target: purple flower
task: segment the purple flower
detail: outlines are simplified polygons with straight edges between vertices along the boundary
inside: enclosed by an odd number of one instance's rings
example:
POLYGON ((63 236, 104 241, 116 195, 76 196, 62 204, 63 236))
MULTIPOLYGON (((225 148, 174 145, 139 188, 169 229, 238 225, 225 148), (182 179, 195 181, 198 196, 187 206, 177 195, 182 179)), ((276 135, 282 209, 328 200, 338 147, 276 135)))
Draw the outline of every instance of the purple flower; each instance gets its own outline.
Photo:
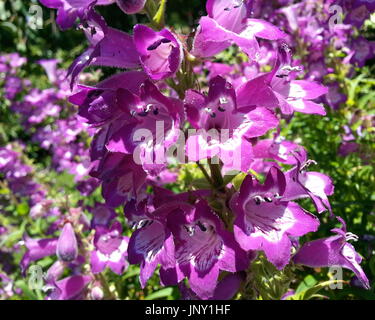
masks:
POLYGON ((271 108, 278 106, 283 114, 290 115, 295 111, 304 113, 313 114, 325 115, 326 113, 323 106, 311 101, 328 92, 327 88, 313 81, 301 80, 293 80, 287 79, 290 73, 296 71, 300 71, 300 67, 293 67, 287 62, 289 53, 285 52, 286 57, 279 58, 273 71, 259 76, 242 85, 238 90, 239 100, 244 104, 254 104, 259 106, 263 106, 271 108))
MULTIPOLYGON (((166 218, 171 209, 168 207, 162 207, 151 213, 130 203, 130 205, 125 207, 125 215, 132 226, 137 229, 132 235, 129 241, 128 254, 128 259, 131 264, 140 264, 140 282, 143 289, 148 280, 152 275, 156 267, 160 264, 161 268, 160 272, 163 273, 165 269, 169 269, 175 267, 175 254, 174 243, 172 233, 166 225, 166 218)), ((171 208, 175 209, 176 205, 171 208)))
POLYGON ((272 167, 267 176, 264 185, 253 179, 250 175, 246 177, 242 184, 239 192, 234 195, 231 201, 231 207, 236 215, 236 219, 234 225, 234 233, 237 241, 244 250, 263 250, 268 260, 272 263, 279 269, 284 268, 288 263, 290 259, 291 243, 290 237, 301 236, 309 232, 316 231, 319 225, 319 220, 312 215, 305 211, 297 204, 283 200, 283 195, 286 185, 285 175, 276 167, 272 167))
POLYGON ((127 256, 128 243, 129 239, 126 237, 122 236, 122 229, 121 224, 117 221, 115 221, 110 228, 102 226, 97 226, 94 240, 95 250, 91 252, 91 269, 94 274, 102 272, 107 266, 114 272, 120 275, 125 271, 128 265, 126 260, 127 256))
MULTIPOLYGON (((142 83, 147 79, 147 75, 142 72, 132 71, 134 72, 125 72, 117 74, 99 83, 94 87, 84 86, 80 85, 78 92, 69 97, 69 101, 74 104, 79 106, 79 115, 85 119, 90 124, 96 127, 100 127, 111 124, 114 121, 119 119, 122 121, 130 121, 131 117, 127 109, 122 109, 122 104, 126 105, 127 101, 122 100, 126 97, 121 89, 125 89, 134 94, 139 94, 139 89, 142 83)), ((107 135, 108 125, 105 130, 104 134, 107 135)))
POLYGON ((344 141, 340 146, 338 152, 339 155, 343 157, 348 156, 348 155, 358 151, 360 147, 359 143, 353 142, 344 141))
POLYGON ((365 5, 369 11, 374 11, 375 9, 375 3, 371 0, 357 0, 354 5, 356 6, 354 7, 362 6, 360 5, 365 5))
POLYGON ((20 264, 22 273, 25 273, 27 268, 31 262, 42 259, 47 256, 54 255, 56 252, 57 243, 58 239, 55 238, 51 239, 32 239, 26 236, 24 240, 27 250, 22 258, 20 264))
POLYGON ((239 47, 253 59, 256 59, 259 51, 259 45, 255 37, 271 40, 283 39, 286 35, 273 25, 263 20, 255 19, 250 19, 251 9, 250 1, 226 0, 208 0, 206 6, 208 16, 205 16, 200 19, 199 26, 194 41, 192 53, 197 56, 204 57, 212 56, 229 47, 232 43, 236 43, 239 47))
POLYGON ((124 123, 118 130, 108 137, 107 149, 111 152, 120 152, 126 154, 134 154, 134 160, 137 164, 141 164, 144 170, 151 175, 155 175, 165 169, 166 161, 164 151, 174 144, 180 136, 180 126, 184 119, 183 106, 180 100, 166 97, 162 94, 155 85, 146 80, 140 88, 140 95, 135 95, 126 90, 121 91, 123 104, 122 109, 128 117, 131 117, 128 123, 124 123))
POLYGON ((64 225, 64 226, 58 239, 56 250, 57 255, 60 260, 66 262, 70 262, 74 260, 78 257, 78 246, 76 237, 72 226, 69 222, 64 225))
MULTIPOLYGON (((237 272, 239 273, 229 274, 219 281, 215 289, 213 296, 208 300, 231 300, 237 293, 240 287, 242 282, 246 279, 246 272, 237 272)), ((179 286, 180 293, 183 300, 200 300, 198 296, 189 288, 182 282, 178 284, 179 286)))
POLYGON ((355 63, 359 66, 357 67, 362 67, 365 65, 366 61, 373 58, 375 49, 374 51, 375 46, 373 42, 368 41, 368 40, 361 36, 352 41, 351 48, 354 52, 353 56, 350 60, 351 63, 355 63))
POLYGON ((0 172, 5 173, 10 170, 11 170, 19 156, 19 154, 9 148, 3 147, 1 147, 0 150, 0 172))
POLYGON ((232 233, 225 230, 223 224, 212 211, 205 201, 201 200, 190 209, 178 210, 173 210, 168 216, 168 226, 173 233, 175 241, 176 249, 175 253, 176 265, 174 270, 161 271, 160 274, 164 283, 168 283, 179 282, 184 276, 189 279, 190 288, 202 299, 207 299, 213 297, 218 281, 220 270, 227 271, 233 273, 239 271, 245 270, 249 264, 249 260, 246 254, 238 245, 235 241, 232 233))
POLYGON ((272 111, 265 108, 257 108, 252 105, 245 105, 231 84, 221 77, 219 75, 210 81, 210 87, 208 97, 196 91, 191 90, 187 92, 185 102, 188 118, 193 127, 199 130, 194 134, 189 134, 187 142, 187 154, 190 161, 196 161, 206 158, 211 158, 218 155, 223 162, 229 172, 231 169, 238 170, 247 171, 252 159, 252 147, 248 139, 261 136, 271 129, 278 125, 278 120, 272 111))
POLYGON ((139 12, 144 8, 146 1, 147 0, 116 0, 117 5, 119 6, 124 13, 129 14, 134 14, 139 12))
POLYGON ((52 265, 48 270, 44 280, 46 281, 47 285, 49 284, 53 284, 63 275, 65 268, 65 263, 59 260, 58 260, 52 264, 52 265))
POLYGON ((4 87, 5 95, 4 95, 7 99, 11 100, 15 99, 16 95, 22 90, 22 80, 18 77, 13 76, 9 76, 5 78, 5 83, 4 87))
POLYGON ((341 104, 345 102, 346 102, 347 98, 346 95, 341 92, 340 89, 339 85, 337 83, 333 83, 328 86, 328 92, 325 97, 327 101, 327 102, 333 110, 338 110, 341 104))
MULTIPOLYGON (((14 74, 18 68, 19 68, 28 61, 27 60, 27 59, 23 57, 20 56, 19 53, 15 52, 16 53, 12 53, 3 55, 0 56, 0 60, 1 64, 5 63, 4 64, 10 67, 10 70, 6 70, 8 71, 12 74, 14 74)), ((8 67, 5 68, 8 69, 8 67)))
POLYGON ((326 175, 318 172, 308 171, 306 170, 310 164, 315 163, 313 160, 307 160, 307 156, 306 152, 295 152, 297 165, 286 173, 285 175, 287 183, 283 198, 286 200, 293 200, 303 198, 310 197, 314 203, 318 213, 324 212, 327 208, 332 215, 332 212, 330 204, 327 196, 332 195, 334 191, 334 186, 331 179, 326 175))
POLYGON ((89 276, 78 275, 74 275, 55 282, 53 286, 49 289, 51 290, 48 295, 47 300, 83 300, 84 296, 83 297, 84 290, 86 287, 93 279, 89 276))
POLYGON ((92 177, 89 178, 81 181, 77 183, 77 189, 81 194, 83 196, 88 196, 92 194, 99 186, 100 185, 100 181, 99 180, 92 177))
POLYGON ((346 16, 344 22, 345 24, 349 24, 353 25, 357 28, 359 29, 363 26, 364 21, 370 17, 370 13, 366 6, 364 5, 360 5, 355 8, 352 8, 346 16))
POLYGON ((48 77, 49 81, 53 84, 58 80, 57 69, 57 65, 59 62, 59 60, 55 59, 41 59, 43 60, 39 60, 38 62, 44 69, 48 77))
POLYGON ((168 29, 164 29, 159 32, 157 32, 146 26, 142 25, 136 25, 134 28, 134 44, 140 56, 140 60, 145 71, 153 80, 160 80, 174 75, 179 68, 182 61, 183 55, 182 47, 176 37, 168 29))
POLYGON ((360 255, 356 252, 354 247, 347 241, 352 240, 356 241, 359 238, 351 233, 347 233, 345 221, 339 217, 336 218, 342 223, 342 227, 330 230, 338 235, 322 239, 320 239, 305 243, 298 251, 292 260, 297 264, 300 264, 315 268, 316 267, 323 267, 340 266, 352 270, 363 284, 365 288, 370 289, 369 281, 360 266, 362 259, 360 255))
POLYGON ((117 216, 115 211, 111 208, 106 206, 105 204, 95 203, 94 207, 91 210, 93 217, 91 222, 91 226, 92 228, 96 228, 98 226, 104 226, 108 227, 111 223, 113 219, 117 216))
POLYGON ((120 153, 108 153, 103 159, 97 162, 97 164, 93 169, 90 174, 99 179, 102 180, 102 194, 106 201, 107 206, 114 208, 133 198, 137 198, 137 196, 143 186, 147 176, 142 167, 142 166, 136 164, 133 159, 133 155, 127 155, 120 153))
POLYGON ((129 35, 119 30, 108 27, 103 17, 91 9, 87 14, 87 20, 83 28, 90 45, 71 65, 68 70, 68 74, 71 78, 71 86, 72 88, 80 72, 90 65, 115 67, 120 68, 135 68, 139 66, 139 56, 133 43, 133 38, 129 35))
POLYGON ((71 28, 75 23, 77 19, 84 19, 86 13, 92 5, 107 5, 112 3, 116 0, 53 0, 39 0, 43 5, 49 8, 57 9, 57 17, 56 21, 60 28, 64 30, 71 28))

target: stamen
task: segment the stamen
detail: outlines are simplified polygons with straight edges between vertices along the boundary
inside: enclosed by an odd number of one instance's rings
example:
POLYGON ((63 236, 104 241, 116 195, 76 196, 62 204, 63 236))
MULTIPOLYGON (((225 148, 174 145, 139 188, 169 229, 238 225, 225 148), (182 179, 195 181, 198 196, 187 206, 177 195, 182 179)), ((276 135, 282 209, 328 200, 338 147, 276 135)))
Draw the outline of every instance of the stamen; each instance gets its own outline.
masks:
POLYGON ((306 168, 313 164, 316 165, 317 165, 317 162, 314 160, 310 160, 310 159, 306 161, 302 166, 300 170, 301 173, 305 168, 306 168))
POLYGON ((152 104, 148 104, 144 110, 147 114, 153 107, 153 105, 152 104))
POLYGON ((260 205, 263 201, 262 197, 258 196, 256 196, 255 195, 254 200, 256 204, 256 205, 260 205))
POLYGON ((201 231, 203 232, 207 231, 207 229, 199 220, 197 224, 201 231))
POLYGON ((164 38, 162 39, 161 39, 157 41, 148 47, 147 50, 150 51, 156 50, 162 43, 170 43, 171 41, 171 40, 164 38))
POLYGON ((152 220, 144 219, 135 224, 136 228, 139 229, 149 226, 155 221, 152 220))
POLYGON ((220 97, 219 100, 220 104, 227 104, 228 103, 228 99, 225 97, 220 97))
POLYGON ((195 231, 194 228, 195 227, 189 226, 184 225, 185 230, 188 232, 189 236, 193 236, 195 231))
POLYGON ((161 43, 161 41, 158 41, 148 47, 147 50, 150 51, 156 50, 160 45, 161 43))
POLYGON ((272 203, 272 199, 269 197, 264 197, 264 199, 265 201, 270 203, 271 201, 272 203))
POLYGON ((347 232, 345 236, 346 240, 347 241, 351 241, 351 240, 355 242, 358 241, 359 237, 356 235, 350 232, 348 232, 348 234, 347 232))

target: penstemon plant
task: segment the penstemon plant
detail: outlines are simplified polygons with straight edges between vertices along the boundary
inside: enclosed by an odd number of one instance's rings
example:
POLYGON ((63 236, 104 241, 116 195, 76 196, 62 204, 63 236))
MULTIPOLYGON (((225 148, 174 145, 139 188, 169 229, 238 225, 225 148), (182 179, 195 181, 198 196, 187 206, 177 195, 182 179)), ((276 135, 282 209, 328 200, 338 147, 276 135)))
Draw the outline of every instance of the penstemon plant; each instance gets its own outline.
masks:
MULTIPOLYGON (((135 0, 62 1, 39 0, 44 6, 57 10, 57 23, 63 31, 77 25, 87 38, 87 48, 70 66, 64 79, 56 71, 56 61, 40 61, 51 81, 60 87, 60 96, 50 103, 66 98, 78 109, 78 116, 70 111, 67 119, 58 122, 60 135, 49 137, 53 130, 42 128, 34 134, 36 140, 56 149, 54 159, 55 167, 74 171, 82 195, 89 195, 100 185, 105 203, 95 203, 91 210, 92 218, 89 222, 82 208, 69 208, 54 222, 53 230, 61 230, 58 237, 39 239, 25 237, 26 252, 20 264, 25 275, 31 263, 48 256, 58 256, 43 278, 47 299, 118 299, 122 297, 105 272, 106 268, 121 276, 133 265, 140 265, 139 282, 143 289, 155 272, 162 286, 175 286, 183 299, 309 299, 322 288, 344 280, 331 280, 305 291, 293 292, 291 286, 301 268, 341 267, 352 271, 363 288, 370 289, 370 283, 360 265, 362 258, 350 242, 358 240, 357 236, 347 230, 345 221, 335 214, 328 197, 334 194, 334 185, 330 177, 311 168, 317 165, 297 139, 288 140, 281 134, 298 113, 323 117, 327 114, 323 102, 335 111, 349 94, 350 88, 344 79, 351 71, 341 60, 361 66, 374 55, 372 48, 361 55, 355 47, 370 48, 372 44, 363 38, 354 36, 347 26, 361 27, 374 5, 368 1, 339 2, 343 7, 363 12, 363 18, 351 13, 345 17, 345 24, 330 26, 333 1, 302 1, 294 5, 287 1, 276 1, 224 0, 206 0, 207 16, 201 16, 197 29, 181 32, 167 26, 167 0, 135 0), (145 24, 134 24, 132 35, 111 27, 99 13, 98 7, 116 3, 125 15, 145 14, 149 21, 145 24), (303 236, 316 232, 328 219, 339 224, 328 237, 306 242, 303 236), (86 69, 93 66, 117 68, 118 72, 94 84, 86 69), (90 146, 90 151, 82 141, 76 141, 76 157, 62 163, 60 155, 73 152, 69 143, 85 130, 90 146), (305 26, 308 16, 318 25, 328 24, 321 29, 305 26), (314 214, 304 209, 308 199, 315 208, 314 214), (74 137, 60 145, 63 132, 74 137), (323 78, 330 70, 335 70, 337 78, 323 78), (91 179, 82 179, 89 170, 91 179), (344 59, 337 52, 346 52, 344 59)), ((10 146, 0 149, 3 160, 0 169, 6 173, 17 155, 10 146)), ((24 103, 14 105, 26 123, 31 121, 24 103)), ((8 89, 9 100, 17 94, 8 89)), ((343 146, 341 151, 344 155, 348 147, 343 146)), ((57 114, 60 107, 54 105, 57 114)))

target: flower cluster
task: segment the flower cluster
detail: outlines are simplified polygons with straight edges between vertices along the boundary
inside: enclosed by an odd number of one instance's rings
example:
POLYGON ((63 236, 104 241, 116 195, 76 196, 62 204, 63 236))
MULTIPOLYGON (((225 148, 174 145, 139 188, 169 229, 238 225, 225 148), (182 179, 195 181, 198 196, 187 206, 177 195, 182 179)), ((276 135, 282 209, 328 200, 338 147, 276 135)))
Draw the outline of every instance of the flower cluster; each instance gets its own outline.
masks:
MULTIPOLYGON (((327 197, 334 193, 333 181, 327 175, 309 169, 317 162, 309 159, 305 148, 294 141, 288 141, 280 133, 283 125, 298 113, 325 117, 326 111, 322 103, 329 89, 320 82, 329 69, 323 62, 325 47, 346 48, 352 31, 344 25, 333 30, 324 28, 332 1, 303 1, 295 5, 281 6, 292 1, 276 1, 277 7, 270 1, 207 0, 207 15, 200 18, 198 28, 191 35, 180 34, 164 26, 165 0, 156 7, 156 1, 40 1, 47 6, 58 9, 58 23, 62 29, 72 27, 77 19, 88 40, 88 47, 72 64, 68 71, 72 93, 68 101, 79 107, 78 116, 57 123, 57 129, 41 128, 33 137, 46 146, 59 147, 61 151, 54 151, 55 159, 64 170, 73 165, 64 148, 88 125, 94 133, 90 148, 91 164, 85 164, 87 153, 68 148, 69 152, 78 157, 75 175, 82 176, 90 169, 90 175, 100 182, 105 203, 94 208, 91 222, 77 209, 71 209, 66 217, 60 217, 53 226, 62 229, 58 237, 43 239, 25 238, 26 251, 21 264, 25 271, 30 263, 47 256, 57 256, 57 260, 47 272, 46 281, 50 299, 100 299, 110 294, 100 274, 106 267, 121 275, 130 264, 140 264, 140 283, 143 288, 158 267, 161 285, 178 285, 184 298, 229 299, 248 286, 253 264, 264 256, 279 272, 296 264, 315 267, 340 266, 353 271, 366 289, 371 286, 360 265, 361 258, 349 241, 358 238, 346 230, 345 222, 337 216, 343 227, 333 229, 334 236, 300 244, 300 237, 318 230, 320 223, 318 216, 305 210, 300 199, 310 199, 319 215, 327 211, 332 219, 335 213, 327 197), (131 35, 110 27, 96 8, 114 2, 127 14, 146 12, 152 19, 150 25, 136 24, 131 35), (80 74, 89 66, 114 67, 122 70, 94 85, 78 84, 80 74), (191 167, 201 172, 201 185, 191 183, 185 190, 172 191, 170 187, 182 172, 188 172, 191 167), (125 236, 114 210, 122 205, 128 227, 134 230, 129 238, 125 236), (216 62, 215 57, 234 49, 240 61, 232 65, 216 62), (61 279, 67 266, 72 275, 61 279), (298 52, 302 60, 294 59, 292 52, 298 52), (86 168, 81 175, 80 164, 86 168), (311 67, 307 70, 302 69, 305 64, 311 67)), ((360 0, 362 6, 351 4, 354 9, 344 22, 359 27, 368 14, 360 22, 355 10, 370 11, 371 3, 360 0)), ((347 60, 360 65, 369 57, 356 48, 361 39, 356 39, 347 53, 347 60)), ((56 99, 46 98, 42 112, 52 112, 56 99)), ((59 84, 59 75, 44 64, 51 81, 59 84)), ((17 108, 18 112, 26 115, 29 102, 25 99, 17 108)))
POLYGON ((33 176, 33 168, 29 165, 25 164, 22 160, 20 152, 14 151, 14 149, 19 149, 23 147, 19 145, 17 146, 8 145, 0 149, 0 174, 2 174, 7 184, 13 195, 19 199, 22 198, 27 198, 29 201, 29 205, 32 209, 36 210, 44 199, 47 193, 43 186, 36 182, 33 176))
MULTIPOLYGON (((66 71, 57 67, 59 62, 55 59, 45 59, 37 62, 44 70, 52 87, 44 89, 34 88, 28 79, 21 80, 21 67, 27 60, 17 54, 10 54, 1 56, 3 70, 5 75, 4 82, 4 96, 9 100, 11 110, 20 116, 20 121, 25 132, 31 136, 31 140, 36 143, 43 149, 50 151, 52 155, 52 167, 59 172, 66 171, 74 176, 77 182, 81 182, 80 187, 83 193, 93 189, 98 185, 94 178, 86 180, 90 167, 90 159, 87 139, 94 134, 95 130, 90 129, 86 123, 76 117, 76 108, 66 103, 67 98, 71 93, 66 76, 66 71), (17 86, 14 84, 17 78, 17 86)), ((88 74, 82 74, 81 78, 90 81, 92 77, 88 74)))

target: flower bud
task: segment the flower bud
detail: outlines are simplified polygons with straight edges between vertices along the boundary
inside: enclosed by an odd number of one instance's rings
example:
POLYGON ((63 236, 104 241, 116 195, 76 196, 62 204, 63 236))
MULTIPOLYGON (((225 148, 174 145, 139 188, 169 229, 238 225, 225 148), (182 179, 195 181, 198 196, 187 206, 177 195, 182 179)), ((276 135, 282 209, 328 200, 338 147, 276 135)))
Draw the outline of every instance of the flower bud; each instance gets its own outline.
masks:
POLYGON ((102 300, 104 298, 104 294, 103 290, 100 286, 96 285, 92 288, 91 293, 91 298, 94 300, 102 300))
POLYGON ((56 252, 57 255, 60 260, 66 262, 70 262, 76 259, 78 255, 78 249, 77 240, 72 226, 71 223, 66 223, 64 226, 57 243, 57 247, 56 252))
POLYGON ((124 13, 129 14, 134 14, 139 12, 144 8, 146 1, 147 0, 116 0, 117 4, 124 13))

